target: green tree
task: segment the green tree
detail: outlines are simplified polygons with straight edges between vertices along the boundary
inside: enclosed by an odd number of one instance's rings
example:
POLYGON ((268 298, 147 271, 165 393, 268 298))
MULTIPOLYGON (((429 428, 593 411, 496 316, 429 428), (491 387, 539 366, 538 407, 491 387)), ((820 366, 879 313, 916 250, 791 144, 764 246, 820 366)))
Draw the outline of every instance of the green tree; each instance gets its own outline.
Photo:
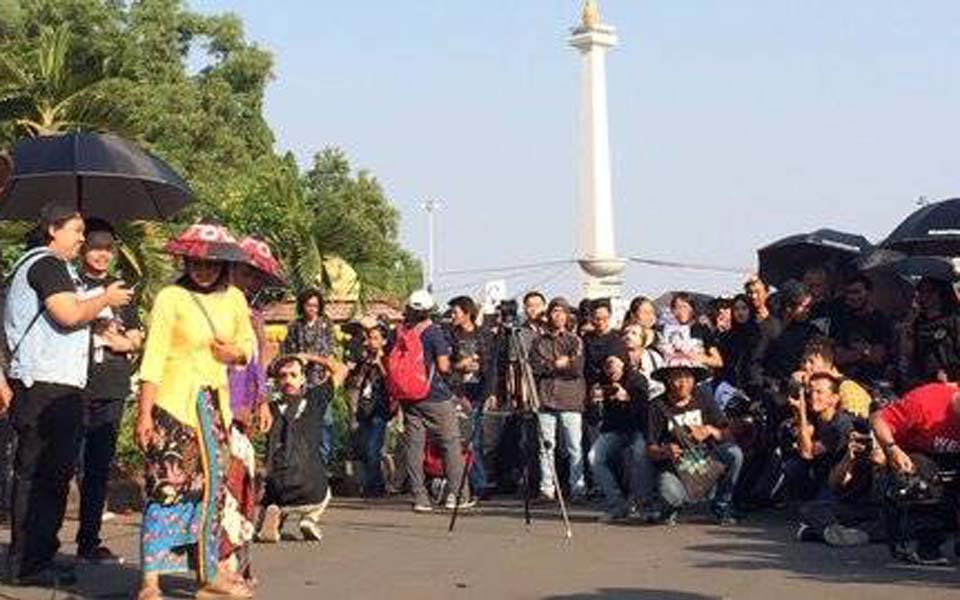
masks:
POLYGON ((420 263, 399 244, 399 212, 388 200, 379 182, 363 169, 354 175, 346 155, 338 148, 326 148, 316 155, 312 166, 304 176, 305 201, 313 215, 312 226, 315 243, 321 255, 332 254, 339 255, 353 266, 359 275, 363 296, 383 295, 402 297, 421 284, 420 263))

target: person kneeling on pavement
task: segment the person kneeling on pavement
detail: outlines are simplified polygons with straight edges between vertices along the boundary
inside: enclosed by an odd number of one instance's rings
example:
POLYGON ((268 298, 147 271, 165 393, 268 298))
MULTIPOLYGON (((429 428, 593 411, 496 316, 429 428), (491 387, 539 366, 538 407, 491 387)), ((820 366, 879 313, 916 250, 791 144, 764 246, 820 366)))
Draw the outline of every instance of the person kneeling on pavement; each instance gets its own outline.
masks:
MULTIPOLYGON (((948 563, 941 550, 947 531, 957 525, 960 517, 960 390, 956 383, 933 383, 914 389, 898 401, 875 413, 872 418, 874 434, 887 459, 888 478, 884 486, 884 509, 892 527, 890 545, 894 558, 905 562, 926 565, 940 565, 948 563), (908 546, 912 538, 916 540, 915 551, 908 546)), ((954 540, 954 553, 960 558, 960 541, 954 540)))
POLYGON ((601 388, 603 393, 602 416, 600 434, 589 451, 588 461, 595 480, 603 490, 606 508, 605 520, 614 520, 628 517, 637 499, 647 500, 652 486, 651 466, 647 456, 645 439, 641 431, 646 425, 648 397, 648 382, 644 376, 618 356, 608 356, 605 361, 601 388), (627 448, 630 452, 630 458, 624 471, 627 476, 629 496, 626 500, 615 470, 615 464, 624 464, 623 455, 627 448))
POLYGON ((325 462, 319 459, 318 450, 320 446, 324 413, 333 393, 333 386, 341 384, 346 373, 344 368, 333 368, 331 377, 320 387, 307 388, 304 364, 297 356, 285 356, 278 359, 272 367, 280 397, 270 403, 272 423, 267 439, 265 491, 263 501, 265 508, 257 537, 257 541, 271 543, 281 539, 301 539, 318 542, 323 536, 318 522, 332 496, 329 488, 325 462))
POLYGON ((670 353, 664 366, 653 372, 653 378, 665 384, 666 392, 651 401, 648 418, 647 453, 655 465, 658 488, 661 500, 666 504, 661 519, 671 524, 681 507, 701 500, 712 491, 711 511, 721 524, 735 524, 731 498, 743 463, 743 452, 733 441, 727 418, 709 396, 696 395, 696 384, 707 377, 709 371, 688 354, 678 351, 670 353))

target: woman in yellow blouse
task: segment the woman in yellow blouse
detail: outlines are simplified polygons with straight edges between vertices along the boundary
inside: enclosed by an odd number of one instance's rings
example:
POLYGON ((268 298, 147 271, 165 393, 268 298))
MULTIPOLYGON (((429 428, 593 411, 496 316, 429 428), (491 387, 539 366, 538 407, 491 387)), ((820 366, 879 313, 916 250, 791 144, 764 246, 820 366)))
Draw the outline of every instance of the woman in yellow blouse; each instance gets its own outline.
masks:
POLYGON ((196 597, 252 597, 252 592, 235 573, 221 563, 220 548, 225 493, 223 480, 229 455, 230 407, 227 366, 244 364, 253 356, 255 339, 245 295, 227 283, 227 261, 243 260, 243 253, 231 235, 222 227, 204 224, 192 226, 166 246, 169 252, 184 258, 184 275, 176 284, 165 287, 157 296, 151 314, 141 373, 137 438, 145 454, 146 503, 141 538, 143 581, 138 600, 160 600, 159 575, 189 571, 188 558, 193 558, 201 588, 196 597))

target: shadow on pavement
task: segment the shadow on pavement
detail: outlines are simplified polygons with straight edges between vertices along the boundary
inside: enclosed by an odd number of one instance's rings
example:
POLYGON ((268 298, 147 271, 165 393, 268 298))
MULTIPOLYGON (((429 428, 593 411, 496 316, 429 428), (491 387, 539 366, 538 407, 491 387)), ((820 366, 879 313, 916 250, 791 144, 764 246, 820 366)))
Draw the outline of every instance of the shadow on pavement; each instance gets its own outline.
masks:
POLYGON ((710 596, 693 593, 656 589, 618 588, 602 588, 596 592, 590 593, 581 593, 566 595, 555 595, 547 596, 542 600, 723 600, 718 596, 710 596))
POLYGON ((832 584, 882 584, 938 586, 960 590, 960 579, 956 562, 947 567, 913 567, 893 563, 886 546, 882 544, 851 548, 834 548, 823 544, 798 542, 793 539, 792 530, 784 528, 782 521, 776 521, 769 515, 760 514, 733 528, 717 528, 710 533, 719 540, 715 543, 697 544, 686 547, 691 552, 710 557, 695 563, 696 567, 704 569, 736 570, 746 572, 754 571, 781 570, 798 578, 832 584))

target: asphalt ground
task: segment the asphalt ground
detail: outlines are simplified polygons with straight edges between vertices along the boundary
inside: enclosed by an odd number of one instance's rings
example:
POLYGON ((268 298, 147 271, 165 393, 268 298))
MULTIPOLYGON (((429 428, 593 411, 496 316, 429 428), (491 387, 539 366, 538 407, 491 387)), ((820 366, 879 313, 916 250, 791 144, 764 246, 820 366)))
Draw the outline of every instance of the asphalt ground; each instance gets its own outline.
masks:
MULTIPOLYGON (((324 518, 324 538, 320 543, 290 542, 255 546, 253 562, 258 580, 257 598, 403 599, 684 600, 744 599, 775 600, 893 599, 912 600, 960 598, 960 572, 956 564, 941 568, 908 568, 891 564, 885 545, 840 549, 793 541, 794 530, 784 514, 765 513, 751 516, 734 526, 719 527, 700 514, 685 515, 677 526, 605 525, 597 521, 598 512, 579 507, 573 510, 573 537, 567 540, 555 506, 536 506, 531 527, 524 524, 522 504, 514 500, 489 501, 462 517, 452 535, 447 534, 449 514, 413 515, 407 503, 397 500, 370 502, 352 499, 334 501, 324 518)), ((78 566, 79 585, 68 591, 0 586, 0 599, 133 598, 138 582, 138 516, 128 514, 106 524, 104 533, 110 547, 128 559, 124 566, 78 566)), ((191 598, 196 587, 189 578, 169 577, 163 580, 170 598, 191 598)), ((69 520, 62 534, 64 560, 75 550, 70 541, 77 525, 69 520)))

